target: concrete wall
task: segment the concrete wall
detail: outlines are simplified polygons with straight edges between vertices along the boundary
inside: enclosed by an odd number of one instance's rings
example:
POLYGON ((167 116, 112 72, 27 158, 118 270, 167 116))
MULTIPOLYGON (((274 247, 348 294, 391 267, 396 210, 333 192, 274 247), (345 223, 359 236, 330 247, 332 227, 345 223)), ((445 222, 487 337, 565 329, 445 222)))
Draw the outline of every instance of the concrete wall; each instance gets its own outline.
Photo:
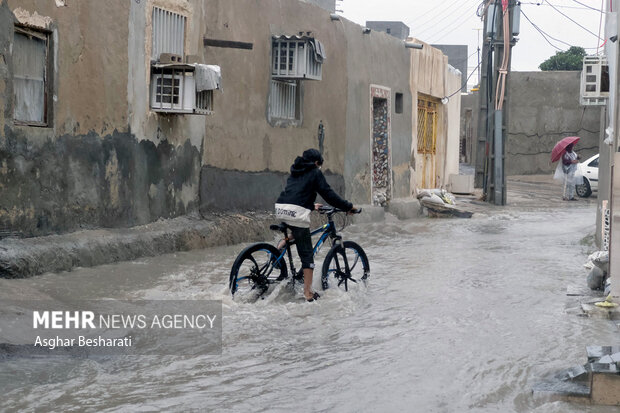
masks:
POLYGON ((509 119, 505 166, 507 175, 546 173, 552 172, 557 164, 550 163, 550 153, 556 142, 567 136, 580 136, 581 140, 575 148, 584 160, 599 151, 600 118, 601 107, 585 107, 579 105, 580 71, 568 72, 511 72, 509 86, 509 119))

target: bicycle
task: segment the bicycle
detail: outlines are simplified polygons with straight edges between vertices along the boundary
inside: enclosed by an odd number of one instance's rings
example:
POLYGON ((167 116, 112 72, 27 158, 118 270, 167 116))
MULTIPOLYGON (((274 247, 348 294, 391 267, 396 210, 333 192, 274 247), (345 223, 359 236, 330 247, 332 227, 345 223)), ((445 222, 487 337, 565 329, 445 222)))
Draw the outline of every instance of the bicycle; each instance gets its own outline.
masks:
MULTIPOLYGON (((280 250, 272 244, 263 242, 251 245, 244 249, 237 257, 232 267, 229 282, 229 288, 233 297, 237 294, 242 295, 256 295, 256 298, 262 297, 271 285, 290 279, 291 285, 297 282, 303 283, 303 270, 296 272, 291 247, 294 243, 289 237, 287 230, 288 225, 284 223, 269 226, 271 230, 278 231, 284 235, 285 244, 280 250), (288 271, 285 257, 288 257, 290 272, 288 271)), ((311 236, 321 234, 313 248, 313 254, 316 255, 328 238, 332 245, 323 262, 321 274, 321 285, 324 291, 330 287, 330 279, 337 282, 336 286, 348 291, 351 283, 365 285, 370 273, 369 262, 366 254, 360 245, 352 241, 343 241, 337 230, 333 218, 334 214, 345 212, 336 208, 323 206, 318 209, 318 213, 327 215, 327 223, 311 231, 311 236)), ((362 209, 358 209, 355 213, 360 213, 362 209)))

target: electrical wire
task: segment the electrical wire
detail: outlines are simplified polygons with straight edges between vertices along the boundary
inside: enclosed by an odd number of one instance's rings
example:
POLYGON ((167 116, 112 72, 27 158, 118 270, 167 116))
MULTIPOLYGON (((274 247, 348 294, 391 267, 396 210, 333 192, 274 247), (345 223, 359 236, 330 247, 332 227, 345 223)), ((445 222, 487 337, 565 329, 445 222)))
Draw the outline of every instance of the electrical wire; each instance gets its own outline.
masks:
MULTIPOLYGON (((541 35, 551 46, 560 51, 565 51, 565 50, 553 44, 549 39, 550 38, 569 47, 575 46, 560 39, 554 37, 544 31, 529 18, 525 12, 521 8, 521 13, 526 19, 541 35)), ((597 48, 583 48, 587 50, 592 50, 597 48)))
MULTIPOLYGON (((587 10, 587 9, 599 12, 602 12, 598 9, 594 8, 590 6, 582 7, 571 6, 561 5, 556 5, 556 7, 561 8, 571 9, 582 10, 587 10)), ((529 1, 531 2, 518 2, 519 4, 524 5, 549 6, 548 5, 550 4, 544 4, 544 2, 535 2, 529 1)))
POLYGON ((466 15, 470 9, 472 0, 469 0, 469 3, 465 2, 461 3, 458 7, 453 8, 451 12, 443 15, 438 16, 437 15, 438 19, 430 20, 415 28, 417 37, 423 37, 423 34, 427 33, 430 31, 437 29, 437 25, 441 26, 441 31, 449 27, 453 23, 447 24, 445 22, 448 18, 456 13, 465 11, 465 13, 462 13, 457 19, 452 21, 457 21, 466 15))
MULTIPOLYGON (((601 13, 603 13, 603 6, 602 5, 600 10, 598 9, 581 2, 577 0, 572 0, 572 1, 585 7, 586 8, 597 11, 601 13)), ((605 0, 603 0, 602 4, 604 5, 604 1, 605 0)))
POLYGON ((503 8, 503 33, 504 51, 501 65, 498 69, 498 77, 496 91, 496 100, 495 104, 496 110, 502 110, 505 96, 506 86, 506 82, 510 57, 510 42, 511 38, 510 27, 510 13, 506 4, 503 8))
POLYGON ((547 3, 555 10, 562 15, 575 24, 589 33, 598 38, 596 39, 603 40, 597 34, 591 31, 570 17, 557 8, 547 0, 547 3))
POLYGON ((466 23, 472 23, 467 19, 469 14, 471 16, 471 8, 466 8, 461 14, 456 16, 455 18, 439 27, 430 27, 421 32, 415 35, 420 35, 429 38, 433 38, 437 39, 439 37, 443 38, 447 34, 453 31, 459 26, 460 27, 466 23), (458 26, 454 25, 458 23, 458 26))
POLYGON ((457 19, 453 20, 448 26, 440 30, 436 33, 428 36, 430 38, 435 40, 431 43, 435 43, 450 34, 456 29, 462 26, 467 23, 471 22, 464 17, 470 12, 466 12, 466 13, 462 15, 457 17, 457 19), (454 24, 460 21, 461 23, 455 26, 454 24))
POLYGON ((462 86, 457 90, 453 93, 444 97, 448 99, 460 92, 463 88, 467 86, 467 83, 469 80, 478 69, 481 65, 482 62, 480 62, 471 72, 467 78, 462 86))
MULTIPOLYGON (((427 16, 433 12, 437 12, 439 13, 432 17, 433 19, 440 16, 446 9, 450 8, 454 5, 458 3, 462 3, 462 1, 460 0, 456 0, 454 1, 448 5, 444 6, 441 8, 434 7, 419 16, 417 16, 415 21, 417 21, 427 16)), ((414 21, 408 21, 407 24, 411 27, 415 26, 414 25, 414 21)), ((426 24, 429 21, 425 21, 422 25, 426 24)))
MULTIPOLYGON (((599 21, 599 25, 598 36, 600 40, 601 29, 602 27, 602 20, 603 14, 601 13, 599 21)), ((604 0, 601 0, 601 11, 604 6, 604 0)), ((597 47, 597 54, 598 54, 599 47, 597 47)), ((601 42, 597 41, 597 42, 597 46, 601 42)))

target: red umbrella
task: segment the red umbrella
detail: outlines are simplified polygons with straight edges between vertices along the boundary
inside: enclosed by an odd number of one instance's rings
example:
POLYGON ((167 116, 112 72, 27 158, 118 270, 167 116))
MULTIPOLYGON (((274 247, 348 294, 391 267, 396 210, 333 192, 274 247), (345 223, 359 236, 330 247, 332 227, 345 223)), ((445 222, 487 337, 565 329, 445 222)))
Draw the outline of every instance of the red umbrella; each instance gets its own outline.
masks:
POLYGON ((571 144, 576 144, 581 138, 573 135, 572 137, 566 137, 559 141, 554 147, 551 153, 551 162, 555 162, 559 160, 562 156, 565 151, 566 147, 571 144))

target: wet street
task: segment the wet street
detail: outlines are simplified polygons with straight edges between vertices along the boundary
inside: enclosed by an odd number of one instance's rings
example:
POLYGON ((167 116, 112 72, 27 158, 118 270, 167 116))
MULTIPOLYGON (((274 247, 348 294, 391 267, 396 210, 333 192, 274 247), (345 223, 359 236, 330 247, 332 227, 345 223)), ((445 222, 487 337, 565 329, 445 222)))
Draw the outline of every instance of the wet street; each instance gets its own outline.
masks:
POLYGON ((577 299, 565 296, 567 285, 585 284, 584 262, 594 248, 592 241, 597 198, 573 202, 549 201, 560 197, 557 188, 524 182, 512 184, 507 207, 478 206, 472 219, 416 219, 402 222, 388 216, 386 222, 351 225, 344 230, 345 238, 362 244, 370 260, 371 277, 367 288, 351 294, 329 289, 317 303, 307 303, 283 287, 257 303, 237 303, 230 298, 227 285, 231 264, 243 245, 180 253, 22 280, 0 280, 0 290, 62 302, 70 297, 179 300, 202 299, 223 301, 223 347, 221 355, 144 357, 70 358, 8 358, 0 361, 0 411, 112 411, 355 412, 612 412, 615 408, 581 406, 532 396, 532 387, 540 380, 561 369, 586 363, 585 345, 609 345, 618 343, 618 331, 611 321, 577 316, 577 299))

